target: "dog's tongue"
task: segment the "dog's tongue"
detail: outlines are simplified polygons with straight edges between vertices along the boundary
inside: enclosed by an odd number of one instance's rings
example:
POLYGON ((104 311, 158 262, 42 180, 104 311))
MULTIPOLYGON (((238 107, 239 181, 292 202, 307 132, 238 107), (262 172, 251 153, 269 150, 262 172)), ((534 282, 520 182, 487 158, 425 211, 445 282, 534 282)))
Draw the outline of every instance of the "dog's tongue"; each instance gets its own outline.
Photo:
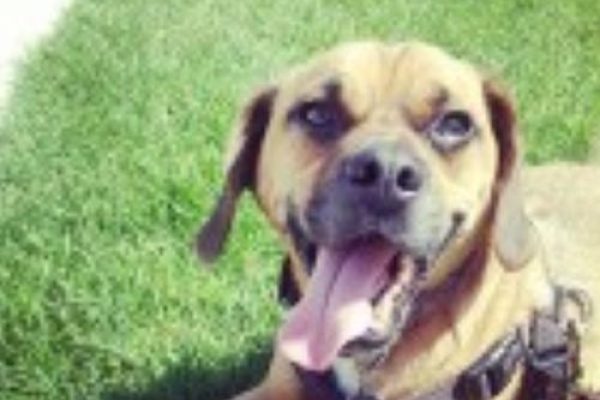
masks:
POLYGON ((321 371, 330 368, 339 352, 346 343, 364 334, 373 323, 373 310, 371 301, 383 287, 387 280, 387 266, 396 252, 391 245, 382 240, 375 240, 335 250, 324 248, 319 250, 314 271, 306 292, 299 303, 292 309, 286 322, 279 333, 279 345, 285 356, 297 364, 309 370, 321 371))

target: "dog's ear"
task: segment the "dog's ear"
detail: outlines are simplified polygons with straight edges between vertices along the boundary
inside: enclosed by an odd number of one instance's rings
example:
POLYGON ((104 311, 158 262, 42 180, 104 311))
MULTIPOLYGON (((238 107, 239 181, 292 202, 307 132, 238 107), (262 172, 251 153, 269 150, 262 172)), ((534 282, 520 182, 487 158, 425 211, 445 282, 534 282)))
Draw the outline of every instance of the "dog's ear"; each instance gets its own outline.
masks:
POLYGON ((497 143, 498 151, 498 168, 496 173, 493 197, 494 217, 492 236, 495 250, 504 266, 508 269, 515 270, 526 264, 535 251, 535 240, 533 228, 525 213, 519 177, 521 160, 517 122, 513 102, 505 89, 491 79, 484 80, 483 90, 491 124, 497 143))
POLYGON ((292 307, 301 299, 301 293, 297 283, 293 275, 292 267, 292 263, 290 255, 286 255, 283 259, 281 269, 278 288, 278 297, 280 304, 288 308, 292 307))
POLYGON ((226 166, 226 177, 222 192, 212 213, 207 222, 203 226, 197 236, 197 250, 202 260, 208 263, 213 262, 221 253, 235 215, 236 205, 240 194, 246 189, 255 189, 256 169, 262 141, 270 120, 272 106, 277 90, 273 87, 268 87, 258 92, 247 102, 239 118, 235 130, 232 144, 226 166))

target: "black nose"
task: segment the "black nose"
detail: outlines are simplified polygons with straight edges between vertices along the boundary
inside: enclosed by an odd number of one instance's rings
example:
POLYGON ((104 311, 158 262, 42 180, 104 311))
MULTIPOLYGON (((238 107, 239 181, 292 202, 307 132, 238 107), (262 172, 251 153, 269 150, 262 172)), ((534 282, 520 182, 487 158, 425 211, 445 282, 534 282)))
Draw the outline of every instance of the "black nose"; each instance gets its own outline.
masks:
POLYGON ((396 147, 392 147, 388 145, 371 148, 364 150, 345 159, 342 165, 341 179, 352 195, 363 195, 367 193, 377 201, 386 202, 405 202, 416 196, 422 188, 424 179, 424 174, 422 163, 407 151, 396 147))

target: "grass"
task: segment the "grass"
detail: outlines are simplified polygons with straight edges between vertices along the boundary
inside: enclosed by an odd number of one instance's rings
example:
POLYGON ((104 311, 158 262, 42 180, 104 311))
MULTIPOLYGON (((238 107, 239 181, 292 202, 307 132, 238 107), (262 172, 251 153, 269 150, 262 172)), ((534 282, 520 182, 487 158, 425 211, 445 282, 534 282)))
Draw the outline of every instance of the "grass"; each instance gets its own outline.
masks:
POLYGON ((438 43, 452 51, 499 72, 516 92, 529 161, 540 162, 552 159, 584 159, 600 121, 600 3, 595 0, 556 0, 482 1, 384 0, 379 2, 310 0, 302 1, 76 0, 53 36, 30 54, 22 68, 0 129, 0 399, 220 399, 249 386, 265 372, 273 336, 282 315, 274 300, 280 253, 273 236, 251 200, 243 202, 226 255, 212 272, 201 268, 190 249, 195 230, 210 210, 222 180, 220 165, 221 149, 241 98, 257 84, 317 50, 350 38, 422 39, 438 43))

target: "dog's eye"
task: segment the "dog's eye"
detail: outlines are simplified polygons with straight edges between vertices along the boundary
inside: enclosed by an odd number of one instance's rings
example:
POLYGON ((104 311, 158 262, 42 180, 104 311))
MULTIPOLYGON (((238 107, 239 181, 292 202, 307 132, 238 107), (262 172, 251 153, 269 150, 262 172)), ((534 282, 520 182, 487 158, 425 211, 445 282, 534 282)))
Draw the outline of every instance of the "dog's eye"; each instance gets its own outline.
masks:
POLYGON ((333 127, 336 119, 335 111, 332 106, 327 103, 314 101, 315 102, 309 102, 302 105, 299 110, 298 117, 301 122, 310 128, 322 130, 333 127))
POLYGON ((320 140, 327 140, 334 139, 346 129, 348 124, 343 111, 333 102, 322 100, 317 100, 300 104, 293 114, 293 119, 310 133, 320 140))
POLYGON ((451 151, 468 141, 472 137, 474 129, 471 117, 464 111, 455 110, 447 112, 434 122, 429 133, 432 143, 439 149, 443 151, 451 151))

